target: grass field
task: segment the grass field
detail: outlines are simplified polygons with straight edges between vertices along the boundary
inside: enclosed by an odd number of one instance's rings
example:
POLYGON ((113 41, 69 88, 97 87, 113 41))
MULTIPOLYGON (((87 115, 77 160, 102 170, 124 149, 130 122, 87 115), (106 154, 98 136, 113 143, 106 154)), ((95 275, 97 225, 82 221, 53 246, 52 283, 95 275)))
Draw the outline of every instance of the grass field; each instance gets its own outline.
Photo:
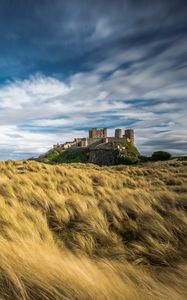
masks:
POLYGON ((77 299, 84 300, 94 299, 155 300, 187 300, 187 162, 173 160, 168 162, 148 163, 144 165, 132 166, 101 167, 87 164, 76 164, 50 165, 29 161, 10 161, 0 163, 0 299, 17 300, 40 300, 44 299, 57 300, 77 299))

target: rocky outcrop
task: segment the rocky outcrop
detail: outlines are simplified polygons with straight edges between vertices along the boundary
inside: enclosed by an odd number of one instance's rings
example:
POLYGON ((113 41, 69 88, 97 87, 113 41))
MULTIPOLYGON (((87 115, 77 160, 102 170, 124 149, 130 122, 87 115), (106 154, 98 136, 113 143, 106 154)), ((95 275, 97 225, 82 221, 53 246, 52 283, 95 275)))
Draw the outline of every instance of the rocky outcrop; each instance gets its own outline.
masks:
POLYGON ((91 149, 88 156, 88 162, 100 165, 113 165, 117 164, 117 161, 118 157, 116 151, 111 149, 91 149))
POLYGON ((57 148, 50 151, 40 159, 43 161, 51 163, 75 163, 79 162, 86 163, 92 163, 100 165, 106 165, 129 164, 133 164, 138 162, 138 158, 140 155, 138 151, 135 146, 127 142, 116 142, 116 141, 105 143, 100 143, 96 142, 88 147, 80 147, 64 149, 57 148))

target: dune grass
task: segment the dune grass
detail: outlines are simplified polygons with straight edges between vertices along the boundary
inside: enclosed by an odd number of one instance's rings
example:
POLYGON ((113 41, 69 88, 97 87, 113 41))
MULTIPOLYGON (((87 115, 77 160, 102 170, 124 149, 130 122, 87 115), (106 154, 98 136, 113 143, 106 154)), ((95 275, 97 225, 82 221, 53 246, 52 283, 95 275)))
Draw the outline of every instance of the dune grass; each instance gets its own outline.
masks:
POLYGON ((166 162, 149 163, 141 166, 126 166, 104 167, 88 164, 77 164, 49 165, 32 161, 9 161, 0 163, 0 299, 21 300, 33 299, 31 300, 100 299, 155 300, 159 299, 182 300, 187 298, 186 280, 187 276, 187 162, 174 160, 166 162))

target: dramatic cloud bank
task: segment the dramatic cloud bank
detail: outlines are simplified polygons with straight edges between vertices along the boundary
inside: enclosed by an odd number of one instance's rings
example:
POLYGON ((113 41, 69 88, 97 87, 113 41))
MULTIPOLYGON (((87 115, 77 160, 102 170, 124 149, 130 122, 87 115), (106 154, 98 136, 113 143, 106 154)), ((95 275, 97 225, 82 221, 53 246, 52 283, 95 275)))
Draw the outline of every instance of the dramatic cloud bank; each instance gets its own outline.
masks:
POLYGON ((0 28, 3 44, 0 61, 1 74, 0 97, 0 159, 17 158, 25 158, 45 152, 56 142, 62 142, 78 137, 87 136, 87 132, 90 127, 108 127, 111 135, 115 127, 135 127, 136 143, 142 153, 148 154, 153 151, 163 149, 178 155, 187 154, 187 107, 186 103, 187 95, 187 34, 187 24, 184 13, 185 1, 165 1, 150 5, 150 1, 119 1, 115 2, 105 1, 92 2, 88 1, 70 1, 70 5, 65 1, 46 1, 45 6, 41 7, 38 1, 27 1, 27 5, 20 0, 16 0, 17 6, 13 5, 11 1, 2 1, 0 28), (9 25, 4 17, 11 16, 13 8, 15 12, 9 25), (3 29, 7 24, 5 37, 3 29), (23 15, 19 21, 21 11, 23 15))

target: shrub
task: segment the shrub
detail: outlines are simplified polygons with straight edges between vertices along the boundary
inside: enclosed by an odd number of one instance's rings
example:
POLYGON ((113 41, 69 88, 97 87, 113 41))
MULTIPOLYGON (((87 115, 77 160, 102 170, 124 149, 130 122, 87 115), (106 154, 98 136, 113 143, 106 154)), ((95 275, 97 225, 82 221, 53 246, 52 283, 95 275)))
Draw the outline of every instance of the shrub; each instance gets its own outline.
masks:
POLYGON ((125 156, 121 155, 122 156, 119 156, 118 160, 118 164, 122 164, 131 165, 135 164, 139 162, 139 159, 137 157, 133 157, 126 155, 125 156))
POLYGON ((157 151, 153 153, 151 159, 155 161, 166 160, 170 159, 171 158, 171 154, 169 152, 163 151, 157 151))
POLYGON ((141 162, 146 162, 150 161, 150 157, 141 155, 140 158, 141 162))

